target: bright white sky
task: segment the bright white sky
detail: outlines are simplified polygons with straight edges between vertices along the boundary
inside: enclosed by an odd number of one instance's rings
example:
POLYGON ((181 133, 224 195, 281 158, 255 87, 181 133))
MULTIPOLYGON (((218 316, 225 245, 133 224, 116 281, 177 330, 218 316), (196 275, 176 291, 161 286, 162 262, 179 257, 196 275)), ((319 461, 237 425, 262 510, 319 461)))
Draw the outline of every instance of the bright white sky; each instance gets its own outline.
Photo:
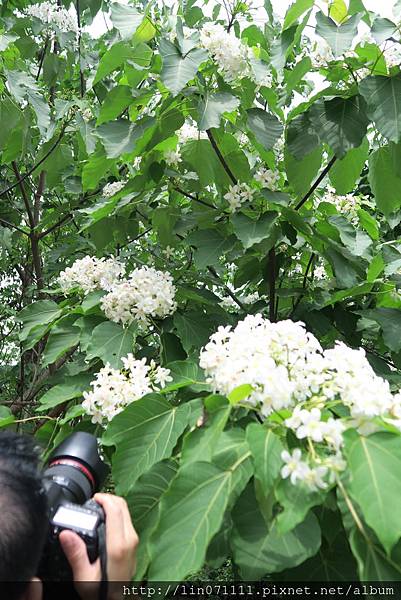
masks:
MULTIPOLYGON (((363 0, 365 7, 370 10, 380 15, 391 19, 394 18, 393 13, 394 0, 363 0)), ((106 29, 104 14, 98 13, 90 29, 91 33, 97 37, 103 34, 106 29)), ((274 10, 277 15, 284 16, 288 8, 293 2, 290 0, 271 0, 274 10)), ((253 0, 252 5, 255 9, 255 22, 259 21, 264 22, 266 14, 263 8, 263 0, 253 0)), ((164 0, 165 4, 172 7, 177 4, 176 0, 164 0)), ((317 0, 316 4, 322 7, 328 3, 324 0, 317 0)), ((209 3, 211 13, 213 6, 220 0, 212 0, 209 3)), ((121 3, 128 4, 130 0, 117 0, 121 3)))

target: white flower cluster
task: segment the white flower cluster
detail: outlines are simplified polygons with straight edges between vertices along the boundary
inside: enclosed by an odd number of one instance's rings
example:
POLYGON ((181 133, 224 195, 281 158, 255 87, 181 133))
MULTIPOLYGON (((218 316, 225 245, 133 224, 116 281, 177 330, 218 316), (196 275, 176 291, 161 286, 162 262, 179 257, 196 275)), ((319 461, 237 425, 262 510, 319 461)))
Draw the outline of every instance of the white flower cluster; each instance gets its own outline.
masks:
POLYGON ((74 289, 78 288, 86 294, 93 291, 102 289, 107 291, 111 289, 113 285, 125 273, 125 267, 116 260, 112 258, 109 259, 86 256, 84 258, 76 260, 71 267, 67 268, 61 272, 57 280, 63 293, 67 294, 74 289))
POLYGON ((136 268, 127 279, 116 283, 108 294, 101 299, 101 307, 107 318, 114 322, 129 325, 134 319, 147 323, 149 317, 163 318, 175 311, 176 303, 174 299, 176 290, 172 277, 169 273, 156 270, 152 267, 146 267, 136 268))
POLYGON ((286 450, 282 452, 281 457, 285 464, 281 470, 281 475, 284 479, 289 477, 292 484, 296 485, 298 482, 303 483, 312 491, 316 491, 328 488, 328 483, 325 479, 328 474, 329 484, 334 482, 337 474, 346 469, 346 464, 340 452, 333 455, 327 456, 311 465, 312 460, 302 460, 302 452, 300 448, 295 448, 291 454, 286 450))
MULTIPOLYGON (((219 305, 226 310, 230 312, 239 312, 240 308, 238 304, 230 297, 232 296, 228 296, 223 298, 219 305)), ((242 304, 253 304, 257 301, 262 299, 265 297, 260 297, 258 292, 253 292, 255 293, 251 293, 243 295, 239 295, 238 298, 242 304)))
POLYGON ((280 179, 280 173, 277 171, 273 171, 262 166, 258 170, 255 174, 254 178, 263 188, 267 188, 275 192, 278 188, 278 183, 280 179))
POLYGON ((328 185, 326 192, 318 203, 323 202, 323 201, 332 204, 336 207, 337 211, 347 217, 351 222, 356 223, 358 222, 357 212, 360 207, 361 202, 360 198, 349 193, 345 195, 337 195, 335 189, 328 185))
POLYGON ((200 37, 201 44, 210 54, 216 63, 220 72, 227 82, 232 82, 242 77, 251 75, 251 71, 248 61, 248 48, 232 33, 228 33, 221 24, 207 23, 201 28, 200 37))
POLYGON ((105 198, 109 198, 114 196, 116 194, 122 189, 123 189, 126 183, 125 181, 116 181, 118 182, 108 183, 103 187, 102 193, 105 198))
POLYGON ((38 19, 44 23, 53 26, 55 26, 63 32, 70 32, 78 33, 78 28, 77 23, 70 12, 66 8, 60 7, 54 2, 45 1, 39 4, 33 4, 25 9, 25 14, 38 19))
POLYGON ((179 148, 174 150, 169 150, 164 153, 164 159, 167 165, 170 166, 177 167, 178 165, 181 161, 181 156, 179 148))
POLYGON ((188 121, 187 120, 181 128, 177 133, 179 140, 179 144, 184 144, 189 141, 193 140, 202 139, 206 139, 207 135, 205 131, 200 131, 195 123, 188 121))
POLYGON ((250 202, 253 200, 254 191, 248 184, 244 183, 237 183, 229 187, 229 191, 224 195, 224 199, 228 201, 230 211, 233 212, 240 208, 243 203, 247 201, 250 202))
POLYGON ((389 69, 396 66, 400 68, 401 62, 401 49, 399 44, 394 44, 384 50, 384 56, 388 70, 389 69))
POLYGON ((122 359, 124 367, 121 371, 113 368, 108 364, 97 373, 95 378, 91 383, 93 390, 83 393, 84 399, 82 405, 88 415, 92 415, 92 423, 102 423, 105 419, 109 421, 131 403, 149 393, 159 390, 165 386, 167 382, 172 381, 169 370, 156 365, 153 360, 147 366, 145 358, 137 361, 131 353, 122 359))
POLYGON ((323 350, 315 337, 304 329, 304 324, 287 321, 272 323, 259 314, 248 316, 234 328, 221 326, 201 352, 200 365, 206 371, 207 379, 214 391, 227 395, 240 385, 249 384, 252 389, 243 402, 255 407, 265 418, 275 411, 292 408, 292 414, 285 422, 285 426, 293 430, 299 439, 306 439, 311 443, 323 444, 326 453, 315 465, 312 469, 296 461, 297 465, 288 466, 294 458, 286 455, 283 476, 292 475, 291 480, 302 479, 313 489, 325 486, 323 478, 326 473, 332 479, 343 464, 341 453, 343 431, 348 427, 355 426, 362 435, 370 433, 376 429, 375 418, 385 419, 396 427, 401 428, 401 394, 393 396, 387 381, 376 375, 369 363, 363 349, 352 349, 338 341, 333 349, 323 350), (350 417, 342 419, 335 419, 322 412, 326 407, 340 402, 348 408, 350 417))
POLYGON ((326 41, 322 40, 318 40, 315 45, 310 56, 313 68, 322 68, 326 67, 328 62, 333 61, 335 58, 331 49, 329 45, 326 41))

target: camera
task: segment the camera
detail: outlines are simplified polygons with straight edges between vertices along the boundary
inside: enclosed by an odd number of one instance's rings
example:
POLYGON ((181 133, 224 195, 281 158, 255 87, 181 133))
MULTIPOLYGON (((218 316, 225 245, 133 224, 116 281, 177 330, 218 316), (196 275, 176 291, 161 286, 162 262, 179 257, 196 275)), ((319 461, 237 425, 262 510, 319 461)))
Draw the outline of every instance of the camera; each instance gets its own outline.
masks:
POLYGON ((72 581, 72 572, 59 543, 59 533, 66 529, 76 532, 85 542, 90 562, 106 556, 104 528, 105 520, 103 508, 90 498, 103 486, 110 468, 104 463, 99 454, 96 437, 86 432, 75 432, 68 437, 53 451, 43 472, 43 483, 48 502, 49 526, 48 537, 40 565, 38 575, 42 581, 72 581))

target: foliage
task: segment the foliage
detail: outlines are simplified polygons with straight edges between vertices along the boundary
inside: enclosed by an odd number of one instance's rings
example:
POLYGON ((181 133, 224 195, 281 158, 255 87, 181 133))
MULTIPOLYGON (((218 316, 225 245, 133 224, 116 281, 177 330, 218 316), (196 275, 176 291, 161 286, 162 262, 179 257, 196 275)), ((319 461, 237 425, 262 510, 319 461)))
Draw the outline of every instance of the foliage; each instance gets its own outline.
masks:
POLYGON ((203 568, 217 569, 230 559, 237 577, 262 578, 399 579, 401 526, 399 470, 401 460, 400 417, 391 401, 400 387, 401 347, 401 174, 400 25, 366 10, 362 2, 330 2, 326 15, 309 0, 295 0, 281 22, 266 0, 261 23, 245 1, 221 4, 176 2, 173 11, 160 3, 63 0, 51 9, 31 0, 3 2, 0 9, 0 257, 1 264, 0 381, 1 388, 0 427, 25 428, 50 450, 74 429, 96 432, 111 463, 115 489, 126 496, 140 535, 137 579, 182 579, 203 568), (330 404, 315 394, 298 401, 303 408, 322 410, 324 423, 333 418, 346 424, 339 458, 346 466, 315 487, 286 478, 285 464, 297 449, 318 463, 326 458, 319 440, 286 425, 295 406, 282 406, 263 413, 254 398, 255 382, 240 380, 238 386, 223 392, 200 366, 200 354, 212 334, 258 313, 271 322, 302 321, 326 351, 337 339, 347 344, 336 348, 363 348, 383 390, 388 390, 388 411, 371 415, 361 426, 340 385, 330 404), (110 28, 97 38, 91 25, 101 9, 110 13, 110 28), (311 39, 309 25, 316 15, 316 29, 311 39), (121 403, 109 404, 120 393, 121 403))

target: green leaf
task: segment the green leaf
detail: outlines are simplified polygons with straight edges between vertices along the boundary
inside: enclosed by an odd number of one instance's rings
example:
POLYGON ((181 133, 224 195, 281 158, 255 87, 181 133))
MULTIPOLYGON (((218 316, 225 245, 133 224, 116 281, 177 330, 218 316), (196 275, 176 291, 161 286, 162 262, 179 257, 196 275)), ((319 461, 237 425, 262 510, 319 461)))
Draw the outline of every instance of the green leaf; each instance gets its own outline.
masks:
POLYGON ((255 476, 261 483, 264 495, 268 496, 273 489, 278 479, 283 462, 281 458, 281 453, 285 449, 279 437, 269 428, 257 423, 251 423, 246 430, 246 438, 251 452, 255 470, 255 476))
POLYGON ((283 25, 283 30, 284 30, 292 26, 298 19, 301 16, 308 10, 312 8, 314 4, 314 0, 296 0, 288 9, 286 13, 283 25))
POLYGON ((270 150, 281 135, 283 131, 283 126, 277 118, 273 115, 268 113, 262 109, 258 108, 252 108, 247 111, 247 125, 250 130, 255 136, 257 140, 266 150, 270 150))
POLYGON ((358 529, 354 527, 349 538, 351 548, 354 555, 357 560, 358 566, 359 577, 361 581, 374 581, 378 582, 389 581, 399 581, 401 576, 401 569, 399 557, 395 559, 386 555, 384 551, 378 544, 372 543, 368 543, 358 529))
POLYGON ((40 405, 37 409, 37 411, 45 411, 72 399, 81 397, 83 392, 89 388, 91 382, 94 378, 94 376, 89 374, 79 374, 72 377, 65 378, 64 382, 54 386, 43 395, 39 400, 40 405))
POLYGON ((401 179, 394 169, 393 156, 391 149, 391 145, 381 147, 369 156, 369 174, 368 176, 371 187, 378 209, 387 216, 391 213, 397 211, 401 206, 401 179))
POLYGON ((114 161, 106 157, 103 149, 100 149, 93 154, 92 154, 84 165, 82 171, 82 183, 84 191, 95 189, 101 180, 109 171, 114 163, 114 161))
POLYGON ((204 269, 215 264, 219 264, 219 260, 222 255, 230 250, 234 244, 235 238, 232 236, 228 237, 224 237, 215 229, 207 229, 205 230, 199 230, 191 234, 187 239, 190 245, 196 248, 194 259, 196 266, 200 269, 204 269))
POLYGON ((182 388, 191 386, 191 388, 197 391, 210 390, 209 384, 206 384, 203 370, 199 366, 197 362, 193 362, 188 359, 186 360, 170 362, 167 366, 170 370, 170 374, 173 379, 172 383, 167 383, 165 387, 163 388, 162 393, 166 393, 177 390, 182 388))
POLYGON ((309 117, 308 113, 304 112, 291 120, 287 127, 286 133, 287 145, 289 153, 298 160, 302 160, 303 157, 311 153, 320 145, 320 141, 318 133, 315 130, 314 126, 309 117))
POLYGON ((125 61, 133 57, 133 50, 126 42, 118 42, 105 52, 101 58, 92 85, 95 85, 105 77, 123 65, 125 61))
POLYGON ((318 522, 314 514, 310 513, 303 522, 291 531, 283 535, 274 524, 268 529, 257 503, 252 485, 248 485, 235 506, 233 514, 234 526, 231 541, 235 563, 239 566, 242 579, 249 581, 256 581, 271 573, 280 572, 303 563, 306 559, 317 553, 321 543, 321 535, 318 522))
POLYGON ((133 491, 127 496, 126 500, 137 532, 140 538, 140 544, 137 550, 136 558, 137 562, 135 577, 137 581, 143 581, 149 562, 149 555, 148 546, 150 538, 158 522, 160 510, 160 501, 176 474, 177 470, 177 464, 172 460, 165 460, 155 465, 137 481, 133 491))
POLYGON ((322 37, 330 46, 335 57, 339 56, 351 47, 353 39, 357 33, 357 29, 360 18, 358 14, 352 16, 345 22, 338 26, 331 18, 326 16, 321 11, 316 14, 316 34, 322 37))
POLYGON ((349 479, 345 484, 351 496, 358 504, 368 525, 373 529, 386 550, 388 554, 401 536, 401 506, 393 500, 401 495, 401 481, 398 476, 401 466, 401 453, 400 436, 385 432, 374 433, 367 437, 361 436, 354 430, 349 430, 345 435, 345 455, 347 459, 349 479))
POLYGON ((401 74, 392 77, 380 76, 381 75, 367 77, 360 82, 359 86, 360 92, 364 97, 367 103, 368 116, 374 121, 379 132, 390 141, 399 142, 401 135, 401 74))
POLYGON ((12 413, 10 408, 2 405, 0 405, 0 428, 5 427, 11 424, 15 421, 15 417, 12 413))
POLYGON ((254 389, 252 385, 248 384, 242 384, 233 389, 227 396, 227 398, 232 405, 237 404, 249 396, 254 389))
POLYGON ((347 6, 344 0, 332 0, 330 5, 329 14, 330 18, 338 23, 342 23, 347 16, 348 12, 347 6))
POLYGON ((315 130, 321 140, 329 144, 338 158, 342 158, 348 150, 360 146, 366 134, 368 120, 365 111, 365 102, 363 98, 357 95, 346 99, 340 98, 336 98, 326 101, 319 101, 312 105, 310 109, 310 118, 314 125, 315 130))
POLYGON ((347 194, 353 190, 365 164, 368 157, 369 149, 369 141, 365 138, 360 146, 349 150, 341 160, 337 160, 329 171, 329 176, 331 184, 335 187, 337 193, 341 195, 347 194))
POLYGON ((88 345, 87 354, 87 359, 91 359, 97 357, 101 358, 104 364, 108 363, 114 368, 122 368, 122 363, 121 358, 127 356, 128 353, 133 351, 133 346, 135 341, 137 326, 135 322, 129 328, 123 328, 120 324, 107 321, 100 324, 94 328, 91 340, 88 345))
POLYGON ((228 404, 226 399, 220 396, 214 395, 206 398, 204 402, 206 414, 206 422, 202 426, 198 426, 195 430, 188 433, 184 438, 182 450, 182 464, 188 465, 190 462, 205 461, 210 461, 219 438, 226 424, 231 412, 232 407, 228 404))
POLYGON ((401 349, 401 337, 400 333, 401 321, 401 310, 390 308, 377 308, 360 311, 360 314, 369 319, 373 320, 379 324, 382 330, 384 342, 388 348, 394 352, 399 352, 401 349))
POLYGON ((174 323, 177 333, 186 352, 189 353, 194 347, 199 349, 206 344, 211 334, 217 325, 214 320, 202 313, 194 311, 188 311, 184 314, 176 313, 174 317, 174 323))
POLYGON ((224 174, 218 158, 209 140, 207 139, 201 139, 199 140, 192 140, 186 143, 182 150, 182 156, 185 161, 189 163, 193 170, 197 173, 201 187, 206 186, 217 181, 222 181, 228 184, 227 176, 224 174))
POLYGON ((17 319, 23 323, 23 329, 20 335, 20 340, 24 341, 33 328, 39 325, 46 325, 56 320, 62 314, 62 310, 53 300, 41 300, 27 306, 18 313, 17 319))
POLYGON ((16 40, 18 39, 18 36, 12 33, 8 33, 4 34, 0 34, 0 52, 2 52, 7 49, 8 46, 16 40))
POLYGON ((285 165, 288 181, 294 190, 297 198, 301 198, 309 189, 313 180, 316 176, 321 164, 322 158, 322 147, 318 147, 309 154, 303 156, 301 160, 298 160, 291 155, 288 151, 285 151, 285 165))
POLYGON ((113 26, 117 29, 124 40, 131 38, 143 20, 144 16, 143 14, 139 13, 135 7, 118 3, 111 3, 111 19, 113 26))
POLYGON ((240 102, 239 99, 231 94, 224 92, 218 92, 213 94, 206 94, 205 98, 200 101, 198 108, 199 117, 198 120, 198 126, 200 130, 206 130, 212 128, 219 128, 222 115, 227 112, 231 112, 238 107, 240 102))
POLYGON ((208 59, 208 55, 205 50, 198 48, 193 49, 183 56, 178 48, 171 42, 165 39, 161 39, 159 45, 159 50, 163 60, 163 68, 160 76, 163 83, 172 93, 175 96, 183 89, 188 82, 194 78, 201 63, 208 59))
POLYGON ((338 288, 352 288, 358 284, 358 274, 355 268, 346 256, 333 247, 326 248, 326 255, 332 266, 336 279, 338 288))
POLYGON ((149 581, 181 581, 187 575, 198 571, 201 567, 205 558, 207 547, 212 538, 219 530, 222 523, 227 501, 231 478, 231 471, 223 471, 212 464, 204 462, 198 462, 182 466, 170 487, 161 500, 160 521, 152 537, 150 547, 151 563, 148 575, 149 581), (173 555, 175 560, 170 560, 173 555))
POLYGON ((373 37, 379 46, 385 41, 393 36, 397 32, 397 28, 396 24, 387 18, 377 17, 374 21, 371 30, 371 35, 373 37))
POLYGON ((253 467, 251 459, 251 453, 245 437, 245 430, 239 427, 234 427, 222 432, 217 441, 213 455, 212 461, 217 467, 231 472, 232 478, 229 493, 228 506, 232 507, 246 486, 253 474, 253 467))
POLYGON ((101 126, 101 124, 119 117, 124 110, 128 107, 133 100, 132 92, 128 86, 121 85, 117 85, 108 93, 101 106, 98 118, 96 124, 101 126))
POLYGON ((280 71, 284 67, 287 58, 294 44, 294 39, 298 26, 294 25, 284 30, 280 36, 272 41, 271 45, 271 49, 270 58, 271 64, 276 71, 280 71))
POLYGON ((95 132, 101 140, 106 151, 107 158, 119 158, 121 155, 133 152, 138 139, 142 137, 147 130, 154 125, 154 119, 150 117, 146 117, 135 124, 125 119, 121 119, 101 125, 97 128, 95 132))
POLYGON ((58 322, 52 329, 48 338, 42 360, 43 367, 53 363, 62 356, 69 350, 78 344, 80 335, 80 331, 78 327, 74 325, 77 316, 70 315, 58 322))
POLYGON ((262 215, 259 219, 255 220, 248 217, 242 214, 237 214, 232 217, 232 221, 234 226, 234 233, 242 243, 245 249, 247 249, 269 237, 272 232, 278 216, 278 213, 272 211, 268 211, 262 215))
POLYGON ((284 510, 277 515, 276 520, 278 533, 285 534, 292 530, 299 524, 303 522, 309 510, 313 507, 322 504, 325 498, 325 493, 322 491, 316 492, 312 492, 303 484, 299 482, 294 486, 288 478, 280 481, 275 491, 276 499, 280 503, 284 510))
POLYGON ((191 404, 187 403, 174 407, 160 395, 150 394, 133 402, 119 414, 114 417, 108 426, 102 440, 103 445, 116 445, 116 450, 112 460, 113 477, 116 484, 116 489, 119 494, 126 494, 132 489, 137 479, 157 462, 170 457, 179 437, 183 432, 189 421, 191 413, 191 404))

